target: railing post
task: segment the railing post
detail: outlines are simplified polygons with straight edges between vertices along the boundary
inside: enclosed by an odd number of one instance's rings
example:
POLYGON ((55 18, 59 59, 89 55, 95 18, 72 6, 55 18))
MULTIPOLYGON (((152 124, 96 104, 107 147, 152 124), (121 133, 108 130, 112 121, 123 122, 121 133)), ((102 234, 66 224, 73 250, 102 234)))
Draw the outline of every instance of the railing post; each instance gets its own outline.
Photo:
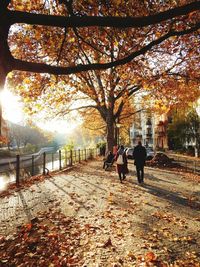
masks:
POLYGON ((43 156, 43 175, 45 175, 46 161, 46 153, 44 151, 43 156))
POLYGON ((62 168, 61 161, 61 150, 59 150, 59 170, 63 169, 62 168))
POLYGON ((80 164, 81 160, 80 149, 78 149, 78 152, 79 162, 80 164))
POLYGON ((67 150, 65 148, 65 167, 67 167, 67 150))
POLYGON ((20 171, 20 155, 16 155, 16 184, 19 185, 20 171))
POLYGON ((70 151, 70 166, 74 165, 73 164, 73 154, 71 149, 70 151))
POLYGON ((32 155, 32 159, 31 172, 31 176, 34 176, 34 155, 32 155))
POLYGON ((74 161, 76 164, 77 160, 77 152, 78 151, 74 150, 75 155, 74 157, 74 161))
POLYGON ((54 168, 54 153, 52 153, 52 171, 54 168))

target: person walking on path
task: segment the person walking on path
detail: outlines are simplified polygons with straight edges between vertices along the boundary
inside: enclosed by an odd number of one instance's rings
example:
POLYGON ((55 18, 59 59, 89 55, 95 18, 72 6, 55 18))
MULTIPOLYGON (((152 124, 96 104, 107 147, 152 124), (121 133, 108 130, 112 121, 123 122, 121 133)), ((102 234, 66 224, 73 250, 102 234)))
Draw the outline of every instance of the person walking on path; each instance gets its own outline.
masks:
POLYGON ((138 145, 134 148, 133 153, 134 165, 136 166, 137 178, 139 183, 143 183, 144 181, 144 167, 147 153, 145 147, 143 146, 142 145, 141 141, 138 141, 138 145))
POLYGON ((120 182, 122 183, 122 179, 123 181, 126 177, 126 173, 128 173, 127 163, 127 159, 126 154, 124 148, 124 147, 122 144, 117 152, 115 159, 116 161, 117 167, 116 165, 118 175, 119 175, 120 182))

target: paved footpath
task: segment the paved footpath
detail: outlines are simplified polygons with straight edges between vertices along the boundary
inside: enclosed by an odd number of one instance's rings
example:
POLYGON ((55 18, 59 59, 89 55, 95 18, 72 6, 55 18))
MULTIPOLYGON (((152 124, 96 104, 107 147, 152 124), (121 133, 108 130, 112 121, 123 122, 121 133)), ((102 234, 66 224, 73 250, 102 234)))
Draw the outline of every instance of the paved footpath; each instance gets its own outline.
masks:
POLYGON ((42 211, 47 211, 54 207, 58 207, 65 215, 76 217, 79 222, 86 224, 94 225, 99 229, 95 234, 87 238, 83 241, 84 245, 84 256, 85 266, 119 266, 117 265, 111 265, 110 262, 117 262, 123 266, 136 266, 128 263, 127 257, 132 258, 145 253, 150 250, 165 260, 173 261, 185 258, 193 258, 200 262, 200 184, 194 181, 190 181, 185 178, 183 174, 178 174, 174 172, 150 168, 145 167, 145 184, 142 186, 137 184, 133 162, 129 164, 130 173, 122 185, 119 181, 114 168, 108 171, 102 170, 102 160, 98 160, 87 163, 80 164, 69 171, 64 172, 60 172, 42 182, 39 182, 27 188, 22 189, 7 197, 0 198, 0 235, 11 235, 20 225, 28 222, 35 217, 42 211), (102 248, 99 244, 103 244, 109 239, 113 246, 119 248, 114 250, 102 248), (127 264, 121 264, 127 261, 127 264))

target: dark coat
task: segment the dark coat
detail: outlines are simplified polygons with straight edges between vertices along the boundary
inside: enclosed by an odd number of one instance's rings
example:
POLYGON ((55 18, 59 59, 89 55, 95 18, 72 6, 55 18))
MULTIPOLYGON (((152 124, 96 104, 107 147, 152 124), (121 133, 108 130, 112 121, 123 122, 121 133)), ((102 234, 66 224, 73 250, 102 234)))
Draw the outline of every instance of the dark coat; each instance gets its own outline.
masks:
POLYGON ((106 160, 106 162, 111 163, 112 163, 114 159, 114 155, 112 154, 108 154, 106 160))
POLYGON ((136 165, 144 166, 145 164, 146 157, 147 155, 145 147, 141 145, 137 145, 134 149, 133 153, 134 163, 136 165))

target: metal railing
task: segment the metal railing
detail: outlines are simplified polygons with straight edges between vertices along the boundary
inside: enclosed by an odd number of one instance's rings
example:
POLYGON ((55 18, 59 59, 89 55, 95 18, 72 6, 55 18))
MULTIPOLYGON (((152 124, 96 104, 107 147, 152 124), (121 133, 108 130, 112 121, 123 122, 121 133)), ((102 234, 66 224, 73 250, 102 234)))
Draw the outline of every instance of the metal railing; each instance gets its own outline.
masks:
POLYGON ((36 154, 22 156, 18 155, 13 160, 13 158, 4 162, 1 162, 0 167, 0 176, 7 180, 7 183, 15 182, 17 185, 22 180, 35 175, 41 174, 45 175, 52 171, 61 170, 64 168, 71 166, 82 161, 86 161, 86 160, 94 158, 99 155, 100 151, 96 148, 91 149, 87 149, 69 150, 71 151, 63 150, 59 150, 56 152, 48 152, 34 153, 36 154))
POLYGON ((192 172, 196 174, 200 174, 200 161, 195 159, 194 160, 182 157, 177 155, 172 155, 174 156, 169 156, 173 158, 173 162, 178 164, 182 167, 183 167, 185 171, 190 172, 192 172))

